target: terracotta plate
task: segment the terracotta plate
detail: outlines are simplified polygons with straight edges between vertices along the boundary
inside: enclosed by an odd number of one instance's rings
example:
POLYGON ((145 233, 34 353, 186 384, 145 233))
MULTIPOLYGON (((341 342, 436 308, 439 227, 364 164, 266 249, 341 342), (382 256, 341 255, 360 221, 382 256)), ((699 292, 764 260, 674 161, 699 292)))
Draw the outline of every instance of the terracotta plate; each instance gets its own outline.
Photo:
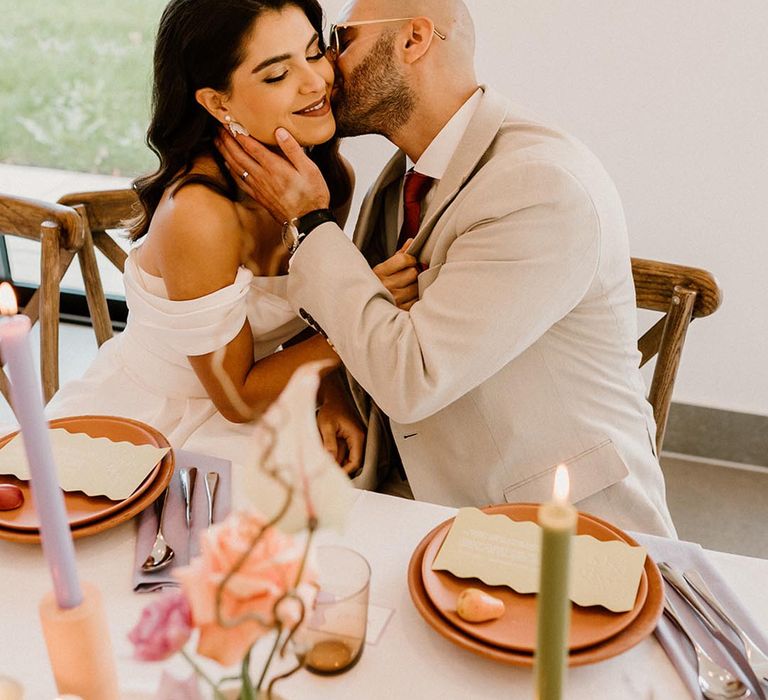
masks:
MULTIPOLYGON (((412 555, 408 569, 408 585, 411 597, 416 609, 430 626, 451 642, 478 655, 507 664, 533 667, 533 653, 507 649, 486 643, 465 633, 446 620, 430 599, 422 579, 423 557, 429 544, 439 531, 453 520, 449 519, 435 528, 423 538, 412 555)), ((570 651, 569 666, 586 665, 614 657, 633 647, 652 633, 663 611, 664 585, 657 567, 650 557, 646 557, 645 570, 648 586, 646 601, 636 618, 622 631, 604 642, 591 647, 570 651)), ((617 528, 590 514, 590 519, 604 526, 632 545, 638 543, 617 528)))
MULTIPOLYGON (((171 449, 131 496, 123 501, 112 501, 102 497, 91 498, 80 492, 65 493, 65 502, 73 537, 78 538, 102 531, 128 520, 154 502, 167 486, 173 473, 174 459, 171 449)), ((71 432, 82 432, 95 437, 103 437, 140 444, 149 444, 159 447, 168 447, 169 443, 163 435, 149 425, 129 419, 111 416, 79 416, 52 420, 50 426, 66 429, 71 432)), ((28 484, 11 477, 0 477, 0 483, 16 483, 21 487, 25 497, 24 506, 16 511, 0 511, 0 538, 22 542, 39 542, 39 534, 36 526, 30 524, 38 522, 28 484), (19 520, 11 516, 23 512, 22 527, 17 526, 19 520)), ((0 446, 10 439, 10 435, 0 439, 0 446)))
MULTIPOLYGON (((536 596, 532 594, 520 594, 504 586, 490 586, 475 578, 462 579, 446 571, 434 571, 431 567, 448 532, 453 521, 449 521, 437 532, 428 545, 423 558, 422 575, 425 588, 432 602, 445 618, 466 633, 488 643, 510 649, 533 652, 536 644, 536 596), (505 602, 505 614, 499 619, 483 623, 469 623, 458 616, 455 607, 459 592, 468 587, 480 588, 505 602)), ((613 613, 599 606, 583 607, 572 605, 569 645, 570 649, 579 649, 600 643, 622 631, 637 617, 645 602, 648 588, 647 575, 643 570, 634 608, 624 613, 613 613)), ((589 516, 580 512, 576 533, 590 535, 601 541, 620 539, 626 541, 626 537, 589 516)), ((505 504, 481 509, 488 514, 504 514, 516 521, 537 521, 538 504, 505 504)))
MULTIPOLYGON (((71 433, 84 433, 94 437, 107 437, 115 441, 124 441, 139 445, 148 444, 155 446, 163 446, 168 443, 158 442, 158 432, 144 424, 113 416, 79 416, 54 420, 50 422, 51 427, 64 429, 71 433)), ((159 462, 134 492, 126 499, 119 501, 112 500, 102 496, 92 497, 82 492, 65 492, 65 505, 70 526, 74 527, 99 520, 125 507, 141 496, 149 487, 160 471, 159 462)), ((25 497, 24 505, 15 511, 0 511, 0 526, 10 529, 17 529, 27 531, 36 531, 39 526, 39 519, 34 507, 28 482, 19 480, 11 476, 0 476, 0 483, 13 483, 20 487, 25 497)), ((0 439, 0 448, 10 441, 19 431, 17 431, 0 439)))

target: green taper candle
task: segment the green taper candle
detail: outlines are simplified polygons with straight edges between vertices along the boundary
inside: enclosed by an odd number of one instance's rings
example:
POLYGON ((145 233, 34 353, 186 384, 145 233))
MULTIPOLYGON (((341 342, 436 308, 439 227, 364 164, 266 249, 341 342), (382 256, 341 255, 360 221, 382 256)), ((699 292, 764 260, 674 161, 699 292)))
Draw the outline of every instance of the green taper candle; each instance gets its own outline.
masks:
POLYGON ((569 596, 570 547, 577 520, 577 510, 568 502, 569 482, 567 467, 559 465, 556 471, 553 500, 538 507, 538 520, 542 530, 539 591, 537 599, 537 639, 535 655, 536 693, 537 700, 561 700, 567 663, 571 603, 569 596))

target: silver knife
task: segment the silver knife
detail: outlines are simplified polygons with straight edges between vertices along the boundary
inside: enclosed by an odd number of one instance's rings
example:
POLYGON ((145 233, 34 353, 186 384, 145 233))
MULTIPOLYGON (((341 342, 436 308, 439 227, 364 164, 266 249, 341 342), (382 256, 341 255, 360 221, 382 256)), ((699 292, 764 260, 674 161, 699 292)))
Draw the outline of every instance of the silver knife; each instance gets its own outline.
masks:
POLYGON ((744 645, 747 658, 756 675, 763 680, 768 680, 768 657, 748 635, 732 618, 718 601, 700 573, 692 568, 682 573, 685 579, 694 590, 709 604, 737 635, 744 645))
POLYGON ((205 482, 208 507, 208 521, 207 526, 210 527, 213 521, 213 513, 217 488, 219 480, 219 475, 217 472, 209 471, 206 475, 205 482))
POLYGON ((180 479, 185 506, 185 517, 188 530, 191 526, 192 512, 192 500, 196 481, 197 471, 197 467, 191 467, 190 469, 180 469, 180 479))
POLYGON ((756 695, 762 700, 766 700, 762 686, 745 656, 738 646, 724 634, 717 623, 699 601, 682 575, 665 562, 660 562, 658 566, 664 578, 681 596, 697 614, 708 630, 727 652, 752 685, 756 695))

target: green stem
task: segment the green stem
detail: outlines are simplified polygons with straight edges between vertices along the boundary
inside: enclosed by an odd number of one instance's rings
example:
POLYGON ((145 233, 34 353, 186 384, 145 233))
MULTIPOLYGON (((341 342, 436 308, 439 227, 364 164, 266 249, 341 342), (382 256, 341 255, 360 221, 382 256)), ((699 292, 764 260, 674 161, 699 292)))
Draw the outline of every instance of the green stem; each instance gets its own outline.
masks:
MULTIPOLYGON (((226 629, 230 629, 248 621, 254 621, 264 627, 269 627, 271 623, 255 613, 247 613, 233 619, 225 619, 223 615, 223 598, 224 592, 231 578, 235 576, 245 564, 263 535, 272 527, 276 525, 287 512, 293 500, 294 494, 294 488, 283 480, 276 470, 269 475, 285 490, 285 498, 277 514, 260 529, 250 542, 248 546, 218 585, 215 594, 215 610, 217 624, 226 629)), ((274 442, 265 458, 265 460, 274 448, 274 442)))
POLYGON ((240 700, 256 700, 256 692, 250 677, 250 663, 251 653, 250 649, 243 659, 241 671, 242 685, 242 690, 240 696, 240 700))
POLYGON ((278 648, 282 632, 282 626, 278 623, 276 627, 277 631, 277 635, 273 646, 267 659, 257 685, 256 688, 260 691, 274 656, 278 648))
POLYGON ((231 681, 241 681, 241 674, 238 673, 237 675, 228 676, 222 677, 216 687, 221 687, 225 683, 231 681))
MULTIPOLYGON (((294 591, 298 588, 305 570, 310 550, 315 532, 318 526, 318 519, 315 517, 310 517, 307 524, 308 532, 306 542, 299 568, 294 584, 294 591)), ((289 633, 286 638, 281 653, 281 657, 284 656, 286 649, 304 620, 306 612, 303 601, 297 596, 301 609, 301 613, 299 618, 293 628, 289 630, 289 633)))
POLYGON ((225 700, 224 696, 218 689, 218 687, 189 654, 183 648, 179 651, 191 666, 196 674, 206 682, 213 689, 215 700, 225 700))
MULTIPOLYGON (((242 568, 260 540, 269 529, 277 524, 287 512, 295 496, 295 488, 280 477, 278 468, 267 473, 284 489, 284 500, 276 515, 264 525, 260 529, 251 540, 246 549, 218 584, 215 595, 215 611, 217 624, 226 629, 230 629, 248 621, 255 621, 263 627, 270 627, 269 622, 256 613, 247 613, 236 618, 226 619, 223 614, 223 596, 229 582, 242 568)), ((241 700, 257 700, 257 692, 261 690, 273 658, 280 645, 283 629, 276 617, 276 611, 279 603, 289 595, 296 597, 295 590, 298 586, 304 573, 314 533, 318 526, 318 521, 309 493, 309 485, 304 475, 304 484, 307 501, 307 523, 308 535, 293 587, 293 591, 284 595, 273 607, 273 618, 277 632, 275 642, 264 667, 258 684, 254 687, 250 677, 250 650, 243 661, 241 672, 242 684, 241 700)), ((280 651, 282 655, 302 621, 305 613, 303 602, 298 598, 301 608, 301 615, 297 624, 289 632, 280 651)), ((262 459, 268 462, 276 443, 275 439, 262 459)), ((274 679, 276 681, 290 675, 303 666, 303 662, 290 672, 274 679)), ((271 697, 272 682, 269 687, 268 692, 271 697)), ((217 700, 221 694, 217 692, 217 700)))

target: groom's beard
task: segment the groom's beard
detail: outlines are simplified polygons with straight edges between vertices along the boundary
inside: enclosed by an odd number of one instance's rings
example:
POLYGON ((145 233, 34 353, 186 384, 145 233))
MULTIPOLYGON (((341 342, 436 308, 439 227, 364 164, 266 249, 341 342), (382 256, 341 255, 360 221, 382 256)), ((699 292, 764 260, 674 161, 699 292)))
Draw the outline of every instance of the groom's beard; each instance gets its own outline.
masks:
POLYGON ((337 127, 337 136, 343 137, 370 134, 378 134, 388 137, 394 134, 409 120, 416 103, 416 96, 403 78, 393 60, 395 33, 390 33, 379 38, 369 53, 351 73, 347 80, 340 79, 332 99, 332 104, 337 127))

